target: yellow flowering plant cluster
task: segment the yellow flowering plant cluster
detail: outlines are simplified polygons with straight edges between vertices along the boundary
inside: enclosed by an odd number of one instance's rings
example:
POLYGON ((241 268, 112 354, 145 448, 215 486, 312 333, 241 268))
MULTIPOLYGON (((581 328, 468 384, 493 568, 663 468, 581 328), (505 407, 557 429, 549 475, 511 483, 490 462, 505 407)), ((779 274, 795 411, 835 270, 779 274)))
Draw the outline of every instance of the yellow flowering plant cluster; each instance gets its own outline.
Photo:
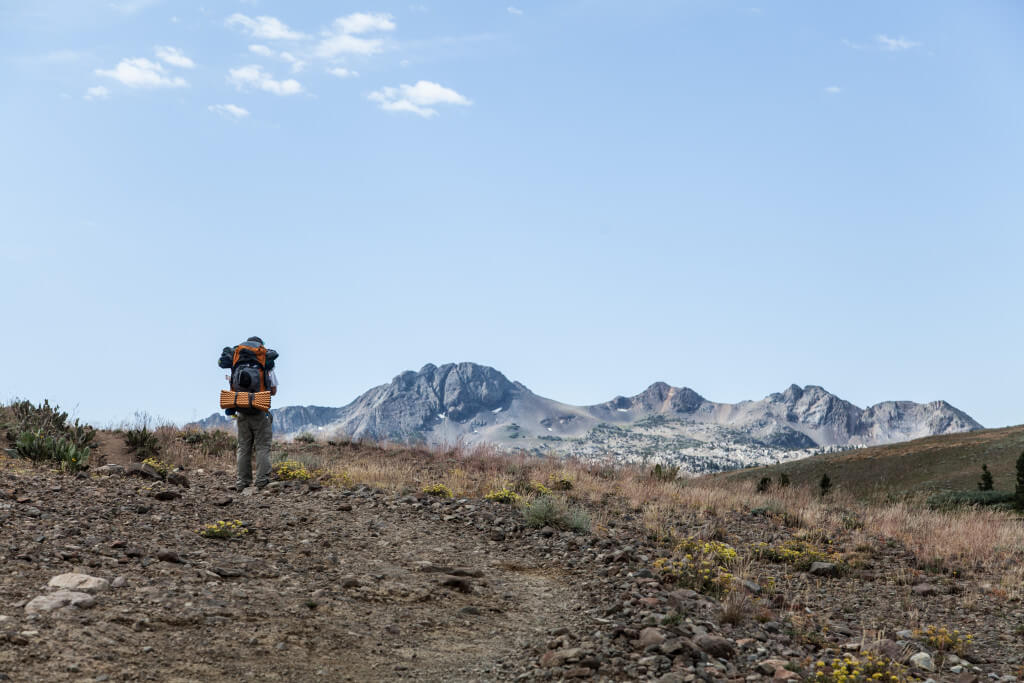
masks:
POLYGON ((868 653, 862 653, 860 657, 845 654, 842 659, 836 658, 830 662, 820 661, 816 662, 814 681, 833 683, 865 683, 879 681, 883 681, 887 683, 902 683, 912 680, 909 676, 905 667, 884 656, 878 656, 868 653))
POLYGON ((734 582, 734 575, 727 570, 738 560, 736 550, 727 544, 716 541, 705 541, 688 537, 677 545, 671 557, 664 557, 656 559, 653 565, 655 571, 663 581, 689 588, 701 593, 722 597, 730 591, 734 582))
POLYGON ((512 490, 506 487, 502 488, 502 489, 489 492, 485 497, 488 500, 508 504, 513 504, 517 502, 521 499, 521 496, 512 490))
POLYGON ((572 489, 574 484, 570 476, 565 472, 556 472, 558 473, 553 473, 549 476, 548 487, 550 490, 561 491, 567 491, 572 489))
POLYGON ((241 537, 248 533, 248 529, 244 527, 241 521, 237 520, 222 520, 209 524, 205 525, 196 532, 202 536, 207 538, 228 539, 241 537))
POLYGON ((307 469, 305 465, 296 461, 287 460, 276 463, 272 466, 272 474, 279 480, 295 480, 306 481, 313 477, 314 473, 307 469))
POLYGON ((453 494, 450 488, 443 484, 438 483, 426 486, 423 490, 424 493, 442 498, 450 499, 453 498, 453 494))
POLYGON ((838 562, 838 556, 834 553, 823 550, 806 541, 794 539, 775 546, 771 546, 763 542, 756 543, 752 546, 753 554, 757 557, 774 562, 789 564, 800 570, 808 570, 814 562, 838 562))
POLYGON ((958 630, 950 630, 946 627, 938 627, 930 624, 923 631, 917 631, 917 636, 922 637, 932 647, 940 652, 953 652, 959 655, 964 655, 969 647, 973 644, 974 638, 973 634, 962 633, 958 630))
POLYGON ((148 465, 154 469, 161 477, 166 477, 171 468, 172 467, 168 464, 155 457, 148 457, 143 460, 142 464, 148 465))
POLYGON ((550 488, 539 482, 529 482, 528 490, 539 495, 550 495, 552 491, 550 488))

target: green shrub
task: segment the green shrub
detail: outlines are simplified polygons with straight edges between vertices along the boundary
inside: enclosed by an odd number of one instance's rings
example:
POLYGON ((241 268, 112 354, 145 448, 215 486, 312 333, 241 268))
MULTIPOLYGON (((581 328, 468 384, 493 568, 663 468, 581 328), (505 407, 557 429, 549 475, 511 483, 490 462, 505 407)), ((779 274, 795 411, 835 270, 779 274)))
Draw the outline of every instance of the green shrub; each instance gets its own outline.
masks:
POLYGON ((216 457, 225 452, 233 452, 237 447, 237 438, 225 430, 219 429, 205 431, 195 430, 184 432, 180 438, 187 444, 198 448, 204 455, 216 457))
POLYGON ((654 466, 651 472, 651 478, 661 481, 675 481, 678 477, 680 466, 663 466, 659 463, 654 466))
POLYGON ((67 424, 68 414, 60 410, 58 405, 51 406, 45 398, 43 404, 33 405, 29 400, 17 401, 8 406, 16 422, 15 427, 17 432, 41 432, 45 435, 56 436, 65 434, 68 426, 67 424))
POLYGON ((807 571, 814 562, 823 562, 838 563, 838 558, 835 553, 823 550, 806 541, 794 539, 775 546, 771 546, 763 542, 756 543, 752 546, 753 556, 775 562, 789 564, 802 571, 807 571))
POLYGON ((1024 510, 1024 452, 1022 452, 1016 463, 1016 476, 1015 499, 1014 504, 1016 509, 1020 510, 1024 510))
POLYGON ((734 548, 722 542, 700 540, 691 537, 684 540, 675 547, 671 556, 658 558, 653 563, 654 570, 663 581, 703 593, 721 597, 730 591, 734 581, 733 575, 728 569, 737 561, 737 553, 734 548))
POLYGON ((772 481, 771 477, 762 477, 758 483, 756 487, 756 493, 765 493, 769 492, 772 486, 772 481))
POLYGON ((551 489, 557 491, 565 491, 573 489, 573 482, 570 476, 564 472, 550 474, 548 484, 551 489))
POLYGON ((980 507, 998 505, 1012 504, 1015 498, 1014 494, 994 491, 954 491, 931 495, 926 502, 927 506, 932 509, 954 509, 959 507, 972 506, 980 507))
POLYGON ((443 484, 434 484, 426 486, 423 490, 424 493, 442 498, 450 499, 453 498, 453 494, 450 488, 443 484))
POLYGON ((499 490, 489 492, 485 497, 488 500, 495 501, 501 503, 510 504, 518 502, 520 500, 521 496, 514 491, 506 487, 499 490))
POLYGON ((823 497, 827 496, 831 490, 833 485, 831 480, 827 473, 823 473, 823 474, 819 483, 820 495, 823 497))
POLYGON ((987 464, 983 464, 981 478, 978 484, 979 491, 992 491, 994 487, 993 477, 991 473, 987 468, 987 464))
POLYGON ((541 496, 531 501, 527 501, 520 503, 525 525, 535 528, 547 526, 564 529, 569 529, 583 533, 590 532, 591 522, 589 514, 585 509, 575 506, 570 506, 563 500, 547 496, 541 496))
POLYGON ((82 448, 89 448, 94 446, 95 438, 97 434, 97 430, 86 424, 80 424, 77 418, 73 424, 66 428, 67 439, 77 447, 82 448))
POLYGON ((154 458, 159 456, 161 448, 155 432, 149 430, 147 424, 143 424, 139 427, 135 427, 125 430, 124 435, 124 440, 129 452, 133 453, 135 460, 141 462, 148 458, 154 458))
POLYGON ((47 435, 41 429, 34 432, 27 431, 22 433, 17 440, 15 448, 20 456, 37 462, 51 462, 59 465, 62 470, 68 472, 78 472, 86 466, 90 453, 90 448, 80 448, 66 438, 47 435))
POLYGON ((304 432, 294 437, 294 440, 299 443, 312 444, 316 443, 316 439, 314 435, 308 432, 304 432))

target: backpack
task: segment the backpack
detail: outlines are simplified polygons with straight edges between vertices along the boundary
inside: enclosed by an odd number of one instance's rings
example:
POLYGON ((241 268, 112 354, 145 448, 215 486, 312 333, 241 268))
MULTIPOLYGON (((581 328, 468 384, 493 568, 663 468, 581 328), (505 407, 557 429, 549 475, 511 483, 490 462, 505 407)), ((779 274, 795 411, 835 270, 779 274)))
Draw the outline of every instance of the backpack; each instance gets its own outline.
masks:
MULTIPOLYGON (((246 341, 234 347, 225 347, 222 353, 219 365, 225 368, 231 367, 230 384, 231 390, 235 392, 255 393, 269 390, 267 372, 272 369, 278 353, 258 343, 246 341)), ((237 409, 244 414, 256 414, 259 410, 251 408, 247 409, 237 409)))

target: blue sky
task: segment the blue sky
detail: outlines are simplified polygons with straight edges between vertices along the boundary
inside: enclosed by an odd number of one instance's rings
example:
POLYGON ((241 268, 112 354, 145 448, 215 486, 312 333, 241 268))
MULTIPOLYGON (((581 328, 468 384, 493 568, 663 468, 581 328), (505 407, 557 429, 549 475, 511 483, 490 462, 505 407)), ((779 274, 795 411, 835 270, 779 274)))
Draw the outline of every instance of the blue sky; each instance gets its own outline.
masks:
POLYGON ((714 401, 756 399, 792 384, 818 384, 862 406, 889 399, 948 400, 990 427, 1020 423, 1022 248, 1024 7, 1015 2, 654 2, 561 1, 376 3, 209 0, 6 0, 0 8, 0 281, 5 295, 0 398, 48 398, 100 425, 120 421, 138 411, 180 422, 213 413, 224 373, 214 365, 220 348, 257 333, 281 353, 279 404, 341 405, 406 369, 464 359, 492 365, 543 395, 582 405, 638 392, 656 379, 691 387, 714 401))

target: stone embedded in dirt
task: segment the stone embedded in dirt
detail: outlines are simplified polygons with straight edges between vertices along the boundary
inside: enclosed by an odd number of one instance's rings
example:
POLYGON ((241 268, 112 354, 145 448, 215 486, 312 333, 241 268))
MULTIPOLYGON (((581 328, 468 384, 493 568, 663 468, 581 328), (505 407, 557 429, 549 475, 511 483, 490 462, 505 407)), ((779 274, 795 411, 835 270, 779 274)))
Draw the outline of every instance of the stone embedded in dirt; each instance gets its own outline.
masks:
POLYGON ((921 597, 933 596, 939 594, 939 588, 933 584, 924 583, 913 586, 911 590, 914 594, 921 597))
POLYGON ((24 609, 27 614, 47 613, 61 608, 70 607, 83 609, 95 606, 95 598, 87 593, 63 590, 59 590, 52 593, 35 597, 25 605, 24 609))
POLYGON ((357 577, 353 576, 347 576, 341 578, 339 582, 343 589, 354 588, 359 587, 360 583, 357 577))
POLYGON ((808 573, 815 576, 824 577, 835 577, 839 576, 839 568, 834 563, 820 562, 813 562, 809 568, 808 573))
POLYGON ((343 503, 337 506, 337 511, 348 512, 353 510, 352 505, 348 503, 343 503))
POLYGON ((785 660, 777 659, 768 659, 758 663, 755 668, 756 671, 761 674, 767 676, 773 676, 778 668, 784 668, 787 663, 785 660))
POLYGON ((643 628, 639 635, 638 641, 641 648, 645 648, 654 645, 660 645, 666 641, 666 637, 665 632, 658 628, 654 627, 643 628))
POLYGON ((717 658, 728 659, 732 657, 735 652, 735 647, 733 643, 726 638, 709 634, 697 636, 695 642, 699 647, 710 655, 717 658))
POLYGON ((229 496, 222 496, 218 497, 211 501, 211 505, 222 507, 226 506, 232 503, 234 499, 229 496))
POLYGON ((776 669, 773 676, 773 680, 787 681, 788 680, 798 680, 802 678, 799 673, 781 667, 776 669))
POLYGON ((500 542, 505 541, 506 537, 505 533, 500 530, 494 530, 490 532, 489 538, 493 541, 500 542))
POLYGON ((91 593, 106 591, 110 585, 106 579, 101 578, 79 573, 66 573, 51 578, 47 586, 52 588, 91 593))
POLYGON ((259 489, 253 485, 242 490, 241 495, 248 497, 255 495, 259 493, 259 489))
POLYGON ((551 650, 542 655, 540 661, 540 665, 545 668, 558 667, 570 662, 579 660, 583 656, 584 652, 581 648, 576 647, 574 648, 565 648, 557 650, 551 650))
POLYGON ((916 668, 926 671, 932 672, 936 671, 936 667, 931 655, 925 652, 919 652, 909 657, 909 663, 916 668))
POLYGON ((136 476, 153 480, 162 480, 162 478, 155 468, 145 463, 130 463, 125 466, 125 474, 132 476, 136 476))
POLYGON ((116 589, 121 588, 127 585, 127 579, 122 575, 116 577, 111 583, 111 587, 116 589))
POLYGON ((177 552, 164 548, 160 548, 156 554, 158 560, 171 563, 183 563, 183 560, 177 552))
POLYGON ((113 476, 111 475, 123 476, 126 472, 125 467, 117 464, 106 464, 91 471, 94 473, 103 476, 113 476))
POLYGON ((171 484, 185 488, 190 488, 190 481, 185 475, 179 472, 169 472, 166 481, 171 484))
POLYGON ((181 494, 179 492, 171 490, 163 490, 157 492, 153 494, 153 498, 160 501, 168 501, 177 499, 181 498, 181 494))
POLYGON ((539 532, 542 537, 548 538, 552 537, 555 533, 555 529, 549 526, 545 526, 539 532))
POLYGON ((225 578, 232 578, 244 576, 244 572, 241 569, 229 567, 215 566, 210 570, 219 576, 225 578))
POLYGON ((453 588, 461 592, 468 593, 472 591, 472 585, 468 578, 463 576, 447 575, 443 575, 439 581, 440 585, 446 587, 453 588))

